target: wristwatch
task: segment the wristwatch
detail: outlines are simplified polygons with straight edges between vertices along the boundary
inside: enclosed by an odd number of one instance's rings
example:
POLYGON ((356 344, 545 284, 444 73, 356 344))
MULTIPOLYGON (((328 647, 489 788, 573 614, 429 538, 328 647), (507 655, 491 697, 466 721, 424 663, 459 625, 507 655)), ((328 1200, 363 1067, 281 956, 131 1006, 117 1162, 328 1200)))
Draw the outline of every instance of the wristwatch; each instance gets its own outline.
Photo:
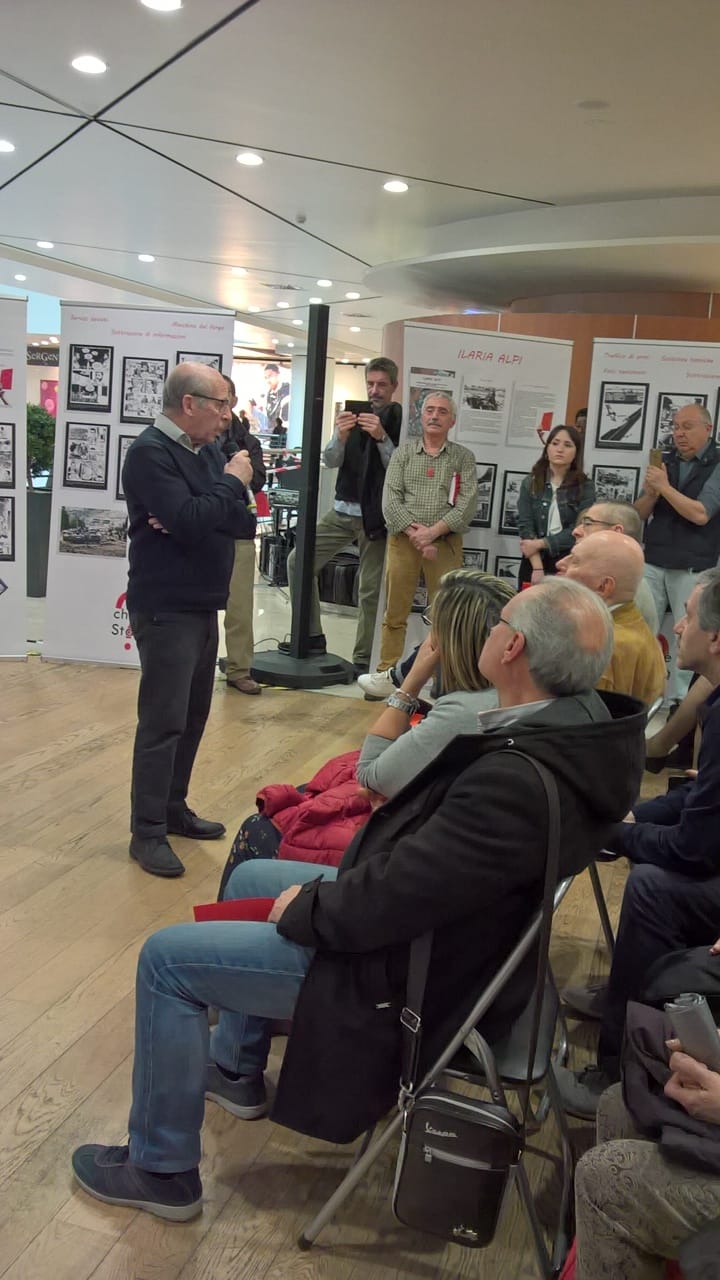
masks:
POLYGON ((410 716, 414 714, 419 710, 420 706, 418 699, 406 694, 398 692, 393 692, 386 700, 386 705, 399 710, 410 716))

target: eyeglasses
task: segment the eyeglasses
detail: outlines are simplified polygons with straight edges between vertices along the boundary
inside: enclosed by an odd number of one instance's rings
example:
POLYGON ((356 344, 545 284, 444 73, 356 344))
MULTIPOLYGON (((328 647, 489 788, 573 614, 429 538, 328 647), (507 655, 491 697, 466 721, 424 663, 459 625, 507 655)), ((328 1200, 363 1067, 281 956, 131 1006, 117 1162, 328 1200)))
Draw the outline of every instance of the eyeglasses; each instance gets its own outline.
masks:
POLYGON ((581 519, 580 523, 584 528, 588 528, 594 525, 598 525, 610 528, 613 527, 612 522, 591 518, 586 516, 581 519))
POLYGON ((187 393, 194 397, 212 401, 219 405, 222 409, 230 407, 231 401, 226 397, 221 399, 204 393, 187 393))
POLYGON ((421 616, 421 620, 424 625, 428 628, 432 626, 432 610, 430 606, 422 612, 421 616))
POLYGON ((507 619, 500 615, 497 620, 496 624, 503 623, 509 627, 514 632, 521 634, 515 626, 507 619))

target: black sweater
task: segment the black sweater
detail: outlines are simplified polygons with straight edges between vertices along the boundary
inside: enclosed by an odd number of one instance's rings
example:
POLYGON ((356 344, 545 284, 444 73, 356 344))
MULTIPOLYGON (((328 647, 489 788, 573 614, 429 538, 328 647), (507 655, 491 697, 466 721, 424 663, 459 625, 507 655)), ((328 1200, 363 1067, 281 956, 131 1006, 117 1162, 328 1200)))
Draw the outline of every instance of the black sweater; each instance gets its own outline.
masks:
POLYGON ((122 480, 128 508, 130 545, 127 603, 129 612, 150 613, 165 611, 213 611, 225 607, 233 563, 235 538, 254 538, 256 517, 247 508, 245 487, 235 476, 215 474, 202 453, 195 454, 153 426, 146 428, 127 451, 122 480), (158 518, 167 533, 153 529, 148 522, 150 514, 158 518))

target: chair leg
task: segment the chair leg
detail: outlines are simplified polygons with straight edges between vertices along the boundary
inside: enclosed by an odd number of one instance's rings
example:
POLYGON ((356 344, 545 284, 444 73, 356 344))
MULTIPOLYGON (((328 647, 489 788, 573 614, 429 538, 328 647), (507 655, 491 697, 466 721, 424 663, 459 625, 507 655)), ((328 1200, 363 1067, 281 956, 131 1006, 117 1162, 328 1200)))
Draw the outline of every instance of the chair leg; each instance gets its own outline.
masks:
POLYGON ((592 860, 588 866, 588 870, 607 948, 611 958, 614 952, 615 939, 596 863, 592 860))
POLYGON ((550 1280, 554 1269, 548 1252, 528 1181, 527 1174, 521 1159, 516 1168, 515 1175, 517 1190, 531 1228, 538 1267, 542 1280, 550 1280))
POLYGON ((297 1241, 299 1249, 306 1251, 310 1249, 321 1231, 352 1192, 389 1142, 401 1129, 403 1121, 403 1113, 400 1110, 374 1142, 366 1143, 367 1135, 363 1143, 364 1150, 355 1161, 343 1180, 312 1221, 304 1228, 297 1241))
POLYGON ((557 1124, 561 1144, 562 1184, 560 1204, 553 1246, 552 1260, 554 1268, 560 1266, 567 1252, 574 1230, 573 1178, 574 1162, 570 1133, 560 1097, 552 1063, 551 1062, 547 1079, 547 1088, 553 1114, 557 1124))

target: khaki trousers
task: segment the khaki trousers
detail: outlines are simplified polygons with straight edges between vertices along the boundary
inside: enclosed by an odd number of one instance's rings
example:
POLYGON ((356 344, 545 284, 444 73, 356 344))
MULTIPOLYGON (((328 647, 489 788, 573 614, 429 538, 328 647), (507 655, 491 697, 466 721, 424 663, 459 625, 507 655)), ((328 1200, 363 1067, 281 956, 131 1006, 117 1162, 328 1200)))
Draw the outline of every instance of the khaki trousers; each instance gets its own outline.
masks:
POLYGON ((225 614, 225 635, 227 655, 226 676, 232 678, 248 676, 251 668, 254 648, 253 619, 253 596, 255 576, 255 540, 236 540, 234 562, 225 614))
POLYGON ((381 649, 378 670, 386 670, 394 666, 402 656, 405 640, 406 628, 421 569, 424 577, 430 603, 437 592, 442 574, 462 566, 462 534, 452 534, 434 543, 438 555, 434 560, 424 559, 421 552, 415 549, 405 533, 388 535, 386 573, 385 579, 386 603, 382 629, 381 649))

